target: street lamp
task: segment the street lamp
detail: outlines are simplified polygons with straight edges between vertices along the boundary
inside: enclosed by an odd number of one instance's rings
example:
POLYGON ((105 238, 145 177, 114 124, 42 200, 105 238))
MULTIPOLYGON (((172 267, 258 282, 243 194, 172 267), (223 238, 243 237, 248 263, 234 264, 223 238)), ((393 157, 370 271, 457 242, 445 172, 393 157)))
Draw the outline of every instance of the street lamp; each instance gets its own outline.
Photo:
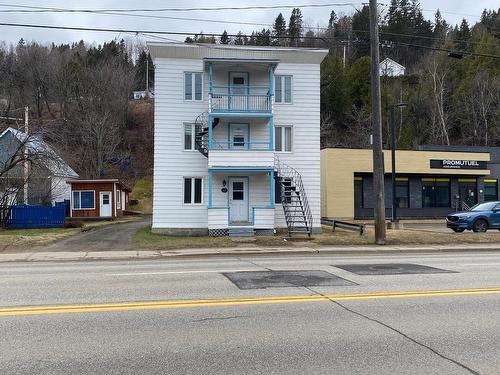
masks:
POLYGON ((407 107, 407 103, 399 103, 397 104, 391 105, 390 114, 391 139, 391 159, 392 169, 391 167, 392 173, 392 203, 391 222, 397 222, 396 207, 396 159, 396 147, 395 124, 395 108, 400 108, 407 107))

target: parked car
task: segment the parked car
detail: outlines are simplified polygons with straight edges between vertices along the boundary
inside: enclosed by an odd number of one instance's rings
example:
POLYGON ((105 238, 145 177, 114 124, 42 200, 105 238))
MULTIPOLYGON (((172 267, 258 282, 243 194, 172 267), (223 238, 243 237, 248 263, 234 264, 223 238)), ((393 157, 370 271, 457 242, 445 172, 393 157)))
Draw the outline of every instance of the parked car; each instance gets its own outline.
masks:
POLYGON ((485 232, 489 229, 496 229, 500 230, 500 201, 492 201, 490 202, 481 203, 474 206, 468 211, 457 212, 449 214, 446 219, 447 227, 456 232, 462 232, 467 229, 476 232, 485 232))

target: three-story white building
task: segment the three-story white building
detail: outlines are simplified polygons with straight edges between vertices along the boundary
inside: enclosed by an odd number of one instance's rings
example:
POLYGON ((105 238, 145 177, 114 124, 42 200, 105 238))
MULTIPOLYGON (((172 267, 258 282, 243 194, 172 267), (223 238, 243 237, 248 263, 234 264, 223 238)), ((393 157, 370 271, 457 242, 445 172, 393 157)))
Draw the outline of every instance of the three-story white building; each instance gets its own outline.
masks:
POLYGON ((320 63, 329 51, 316 49, 219 45, 148 43, 155 65, 155 108, 153 230, 158 233, 177 234, 206 234, 217 235, 272 234, 275 228, 287 228, 291 234, 297 232, 309 234, 320 229, 320 63))

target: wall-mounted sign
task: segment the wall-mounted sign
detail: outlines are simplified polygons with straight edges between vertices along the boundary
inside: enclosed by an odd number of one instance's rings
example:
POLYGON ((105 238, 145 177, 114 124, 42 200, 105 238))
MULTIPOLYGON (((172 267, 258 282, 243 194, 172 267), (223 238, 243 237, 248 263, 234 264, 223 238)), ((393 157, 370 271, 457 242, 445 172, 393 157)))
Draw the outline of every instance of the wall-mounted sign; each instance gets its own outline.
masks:
POLYGON ((441 160, 435 159, 430 159, 430 168, 435 169, 487 169, 487 161, 468 160, 448 159, 441 160))
POLYGON ((228 192, 228 188, 224 187, 222 188, 221 189, 222 194, 223 193, 227 193, 228 192))

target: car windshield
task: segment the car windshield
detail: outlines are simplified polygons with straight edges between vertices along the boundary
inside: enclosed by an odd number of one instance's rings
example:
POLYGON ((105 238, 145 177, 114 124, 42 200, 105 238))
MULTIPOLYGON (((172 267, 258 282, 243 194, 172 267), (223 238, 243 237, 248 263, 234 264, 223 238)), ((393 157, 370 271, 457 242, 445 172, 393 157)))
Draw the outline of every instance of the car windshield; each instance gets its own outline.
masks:
POLYGON ((474 206, 469 210, 471 211, 490 211, 499 203, 497 202, 488 202, 484 203, 481 203, 474 206))

